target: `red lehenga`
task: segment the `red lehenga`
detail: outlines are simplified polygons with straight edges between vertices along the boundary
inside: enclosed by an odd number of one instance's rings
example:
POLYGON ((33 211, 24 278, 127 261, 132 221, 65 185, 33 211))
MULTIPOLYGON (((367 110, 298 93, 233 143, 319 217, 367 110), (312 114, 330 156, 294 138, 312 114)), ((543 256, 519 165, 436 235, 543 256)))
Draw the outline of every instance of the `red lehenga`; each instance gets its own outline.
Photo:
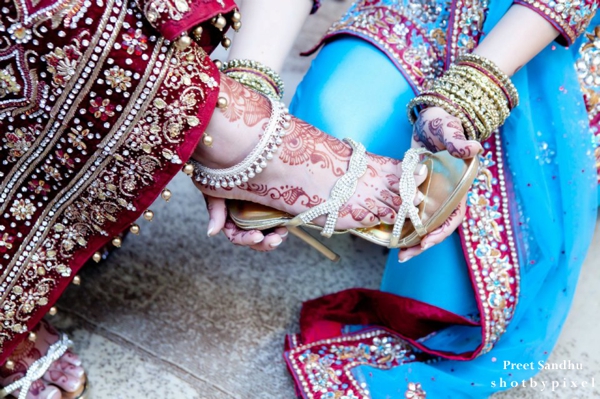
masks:
POLYGON ((0 23, 2 42, 0 58, 0 291, 2 298, 0 333, 1 363, 50 308, 86 261, 99 249, 124 230, 142 214, 187 160, 200 138, 214 110, 219 89, 219 72, 207 55, 220 41, 235 8, 233 0, 138 0, 137 5, 116 0, 11 0, 4 3, 0 23), (181 50, 170 42, 199 24, 204 28, 202 39, 181 50), (221 13, 228 22, 221 32, 210 20, 221 13))

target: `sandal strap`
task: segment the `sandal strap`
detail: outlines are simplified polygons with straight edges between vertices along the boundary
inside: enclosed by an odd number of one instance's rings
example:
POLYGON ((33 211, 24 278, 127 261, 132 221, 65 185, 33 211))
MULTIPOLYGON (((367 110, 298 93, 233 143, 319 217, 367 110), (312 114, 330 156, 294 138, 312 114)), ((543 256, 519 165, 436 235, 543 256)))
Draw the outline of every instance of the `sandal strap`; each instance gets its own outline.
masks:
POLYGON ((353 151, 349 163, 348 169, 344 175, 337 180, 330 193, 330 197, 327 201, 308 210, 298 215, 288 223, 294 227, 306 224, 323 215, 327 215, 326 223, 320 234, 326 237, 330 237, 334 232, 341 207, 351 198, 355 191, 359 180, 367 170, 367 160, 365 147, 361 144, 349 138, 343 140, 350 145, 353 151))
POLYGON ((408 216, 419 237, 425 236, 427 232, 419 216, 419 209, 414 205, 414 201, 417 191, 417 187, 414 174, 418 165, 420 164, 420 159, 421 155, 430 152, 424 149, 409 149, 405 154, 402 164, 402 173, 399 184, 399 192, 402 202, 397 215, 393 229, 389 247, 394 248, 398 247, 399 242, 404 224, 407 216, 408 216))
POLYGON ((64 355, 64 354, 73 344, 66 334, 61 334, 60 339, 49 347, 46 355, 37 360, 30 365, 25 376, 22 378, 5 387, 0 393, 0 397, 4 397, 20 389, 20 391, 18 399, 26 399, 27 394, 32 384, 38 379, 42 378, 52 364, 54 362, 64 355))

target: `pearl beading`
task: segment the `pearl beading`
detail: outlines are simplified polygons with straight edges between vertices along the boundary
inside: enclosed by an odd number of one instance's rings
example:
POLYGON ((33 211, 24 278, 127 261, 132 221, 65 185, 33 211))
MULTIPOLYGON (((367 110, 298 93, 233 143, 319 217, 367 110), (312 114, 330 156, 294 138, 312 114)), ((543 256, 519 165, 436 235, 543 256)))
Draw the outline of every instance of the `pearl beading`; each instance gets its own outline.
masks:
POLYGON ((202 184, 217 188, 226 187, 232 188, 247 182, 261 172, 267 167, 267 161, 271 160, 274 154, 282 143, 282 139, 290 125, 289 122, 291 118, 288 110, 282 102, 269 98, 271 105, 271 115, 266 128, 258 144, 246 158, 238 164, 226 169, 211 169, 192 159, 189 161, 194 167, 194 179, 202 184))
POLYGON ((425 236, 427 232, 420 218, 418 209, 413 202, 417 192, 417 187, 414 174, 416 169, 420 162, 420 156, 429 152, 423 149, 409 149, 405 154, 402 164, 402 175, 399 184, 399 192, 402 202, 397 215, 390 242, 389 247, 394 248, 398 247, 399 242, 402 231, 407 215, 410 219, 416 231, 421 237, 425 236))
POLYGON ((350 145, 353 150, 349 163, 348 171, 339 179, 336 182, 330 193, 330 197, 326 202, 312 208, 296 216, 290 223, 290 225, 299 225, 308 223, 317 218, 323 215, 327 215, 326 223, 320 234, 326 237, 330 237, 334 233, 340 208, 351 198, 356 189, 359 179, 363 176, 367 169, 366 148, 361 144, 349 138, 343 140, 350 145))

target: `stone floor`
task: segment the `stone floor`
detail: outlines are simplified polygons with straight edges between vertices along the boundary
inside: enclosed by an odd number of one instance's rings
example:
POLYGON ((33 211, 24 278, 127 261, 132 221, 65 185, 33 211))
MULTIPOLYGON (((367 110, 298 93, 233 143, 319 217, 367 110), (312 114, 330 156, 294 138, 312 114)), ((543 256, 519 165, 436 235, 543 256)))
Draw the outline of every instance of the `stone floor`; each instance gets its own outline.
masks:
MULTIPOLYGON (((284 334, 296 331, 299 307, 303 300, 353 286, 377 287, 382 273, 385 254, 384 249, 347 237, 337 237, 332 240, 334 249, 345 256, 339 264, 332 264, 293 238, 279 250, 268 255, 233 247, 223 236, 210 239, 206 237, 206 218, 203 200, 184 176, 178 176, 170 185, 175 197, 167 204, 159 200, 152 208, 157 216, 152 223, 142 222, 142 235, 128 237, 123 246, 106 261, 82 271, 82 286, 70 288, 59 304, 60 313, 53 320, 71 333, 88 370, 94 399, 147 399, 294 398, 293 390, 280 355, 284 334)), ((600 345, 597 338, 597 316, 600 310, 596 287, 600 286, 600 230, 585 265, 571 314, 553 356, 554 361, 570 360, 584 365, 584 371, 544 374, 543 378, 555 380, 597 377, 600 385, 600 345)), ((348 1, 327 1, 322 11, 310 19, 294 50, 294 54, 310 47, 348 5, 348 1)), ((544 392, 521 388, 499 396, 505 398, 583 398, 600 397, 599 390, 544 392)), ((284 73, 289 96, 305 71, 310 60, 291 55, 284 73)))

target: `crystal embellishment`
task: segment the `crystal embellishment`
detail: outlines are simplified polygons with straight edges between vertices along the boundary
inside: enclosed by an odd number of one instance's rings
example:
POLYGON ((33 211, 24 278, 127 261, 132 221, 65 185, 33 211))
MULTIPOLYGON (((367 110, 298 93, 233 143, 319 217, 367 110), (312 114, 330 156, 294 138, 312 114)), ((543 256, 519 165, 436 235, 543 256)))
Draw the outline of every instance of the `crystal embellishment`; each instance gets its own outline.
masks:
POLYGON ((330 193, 330 197, 327 201, 308 210, 296 216, 289 224, 296 226, 308 223, 320 216, 327 215, 326 223, 320 234, 326 237, 330 237, 334 232, 340 208, 352 197, 357 186, 358 180, 363 176, 367 169, 366 148, 361 144, 349 138, 343 140, 350 145, 353 150, 350 160, 347 172, 339 179, 336 182, 330 193))
POLYGON ((406 217, 408 216, 416 231, 421 237, 427 234, 419 215, 419 210, 413 203, 417 190, 414 174, 416 169, 420 162, 420 156, 428 151, 421 149, 409 149, 406 153, 402 165, 402 174, 399 185, 399 193, 402 200, 402 203, 399 209, 392 233, 392 235, 389 247, 394 248, 398 247, 400 238, 406 217))

